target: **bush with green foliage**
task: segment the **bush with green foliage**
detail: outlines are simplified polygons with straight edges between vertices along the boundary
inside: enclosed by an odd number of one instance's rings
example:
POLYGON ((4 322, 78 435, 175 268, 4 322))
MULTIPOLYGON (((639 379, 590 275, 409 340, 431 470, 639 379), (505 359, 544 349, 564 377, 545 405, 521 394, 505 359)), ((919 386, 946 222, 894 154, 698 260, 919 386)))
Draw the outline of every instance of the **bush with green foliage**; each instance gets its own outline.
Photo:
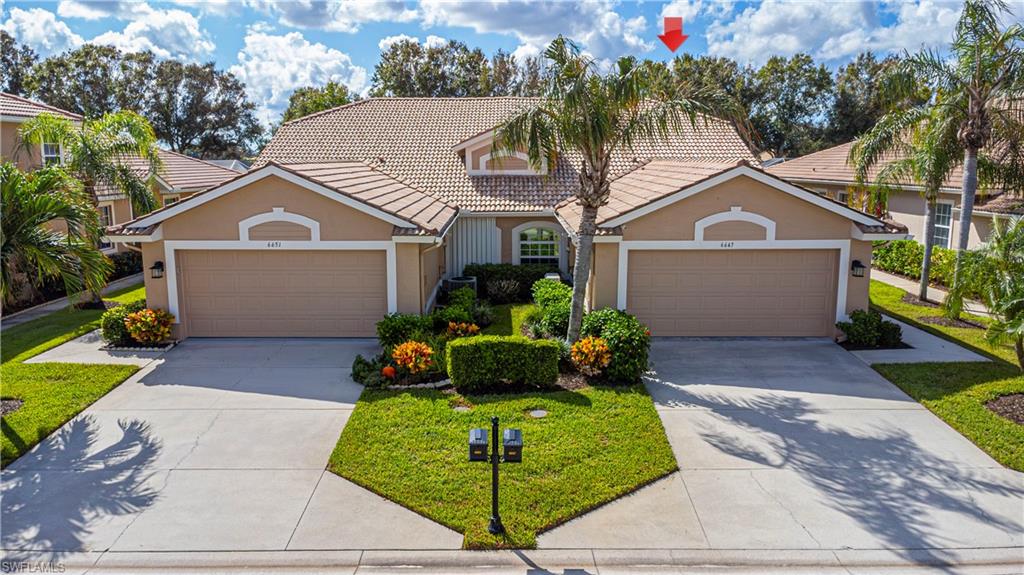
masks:
POLYGON ((533 300, 539 307, 544 308, 551 304, 563 301, 572 297, 572 288, 560 281, 548 279, 542 279, 535 282, 531 289, 533 300))
POLYGON ((572 288, 558 280, 541 279, 534 283, 531 291, 534 299, 541 311, 541 318, 537 325, 543 332, 552 337, 566 337, 571 308, 572 288))
POLYGON ((499 280, 513 280, 519 283, 518 293, 508 303, 520 303, 530 301, 531 293, 531 286, 538 280, 543 278, 547 273, 558 272, 557 266, 548 264, 523 264, 519 265, 504 263, 496 264, 470 264, 464 267, 463 275, 477 277, 477 286, 482 286, 486 289, 492 282, 499 280))
POLYGON ((457 307, 468 311, 472 309, 476 300, 476 294, 472 287, 463 287, 452 291, 448 295, 448 307, 457 307))
POLYGON ((142 272, 143 265, 141 252, 133 251, 116 252, 108 256, 113 266, 111 274, 108 278, 108 282, 142 272))
POLYGON ((519 297, 522 287, 519 281, 512 279, 500 279, 491 281, 486 284, 486 292, 488 300, 494 304, 504 304, 517 301, 519 297))
POLYGON ((387 316, 376 324, 376 331, 379 343, 386 351, 395 346, 409 340, 414 333, 427 331, 431 331, 433 327, 433 318, 429 316, 423 316, 416 314, 409 314, 395 313, 387 316))
POLYGON ((112 345, 119 346, 132 345, 134 342, 125 324, 125 320, 128 315, 142 310, 146 308, 146 302, 143 298, 107 310, 101 317, 101 334, 104 340, 112 345))
MULTIPOLYGON (((920 278, 924 252, 923 245, 914 240, 895 240, 874 243, 872 265, 876 268, 915 279, 920 278)), ((964 255, 965 296, 973 298, 984 298, 985 292, 982 282, 976 280, 994 272, 994 264, 982 253, 975 251, 968 251, 964 255)), ((952 285, 955 270, 956 250, 940 247, 933 247, 930 272, 930 283, 946 286, 952 285)))
POLYGON ((366 359, 361 355, 357 355, 352 366, 351 376, 354 381, 367 387, 376 388, 383 387, 388 384, 388 380, 382 373, 382 369, 389 364, 385 360, 383 354, 371 359, 366 359))
POLYGON ((478 299, 473 305, 472 312, 473 322, 475 323, 480 327, 486 327, 490 325, 494 322, 494 311, 491 305, 486 302, 478 299))
POLYGON ((623 311, 610 308, 604 308, 589 313, 584 316, 581 329, 581 337, 592 336, 599 337, 605 340, 612 353, 612 359, 604 373, 604 377, 611 382, 622 383, 635 383, 648 369, 650 342, 650 332, 636 317, 623 311))
POLYGON ((557 382, 560 347, 557 341, 546 340, 533 340, 520 336, 477 336, 457 339, 448 343, 447 352, 448 373, 456 389, 461 393, 473 393, 498 390, 511 386, 550 387, 557 382))
POLYGON ((874 348, 890 348, 899 346, 902 342, 902 331, 898 324, 883 319, 880 313, 874 310, 855 310, 850 315, 850 321, 837 322, 836 326, 845 334, 849 343, 857 347, 874 348))

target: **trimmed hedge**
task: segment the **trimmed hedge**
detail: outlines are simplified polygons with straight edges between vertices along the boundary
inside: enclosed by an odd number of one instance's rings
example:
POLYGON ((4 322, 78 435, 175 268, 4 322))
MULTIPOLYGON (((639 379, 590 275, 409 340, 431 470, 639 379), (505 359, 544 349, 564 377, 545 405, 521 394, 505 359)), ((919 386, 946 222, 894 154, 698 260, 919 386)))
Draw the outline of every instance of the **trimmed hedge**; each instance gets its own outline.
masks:
POLYGON ((534 283, 531 289, 534 301, 541 308, 541 318, 539 322, 539 327, 550 336, 564 338, 567 334, 569 318, 571 311, 572 288, 557 280, 541 279, 534 283))
POLYGON ((452 340, 447 347, 447 363, 448 373, 455 388, 463 393, 474 393, 509 386, 549 387, 556 383, 558 375, 558 364, 560 349, 558 342, 547 340, 533 340, 520 336, 476 336, 452 340))
POLYGON ((380 346, 388 351, 392 348, 410 339, 414 334, 431 331, 433 327, 433 317, 414 314, 395 313, 388 315, 376 324, 376 332, 380 346))
POLYGON ((104 312, 101 318, 101 334, 104 340, 113 345, 120 346, 130 345, 135 343, 129 332, 125 322, 128 315, 142 310, 146 308, 146 300, 140 299, 110 309, 104 312))
POLYGON ((894 348, 902 344, 902 330, 898 324, 884 319, 878 311, 857 309, 850 314, 851 321, 838 322, 836 326, 846 335, 849 342, 855 346, 868 347, 894 348))
POLYGON ((487 294, 491 283, 498 280, 513 280, 519 283, 519 287, 515 299, 515 303, 529 302, 531 297, 531 288, 536 281, 542 279, 546 273, 558 272, 557 266, 545 264, 523 264, 519 265, 504 263, 497 264, 471 264, 464 266, 463 276, 473 276, 477 278, 477 285, 480 293, 487 294))
MULTIPOLYGON (((915 279, 920 279, 925 247, 914 240, 894 240, 874 243, 872 265, 876 268, 915 279)), ((980 299, 984 297, 984 288, 975 278, 989 277, 993 271, 991 262, 981 252, 969 251, 964 254, 965 276, 970 283, 966 287, 966 295, 971 298, 980 299)), ((956 256, 955 250, 934 246, 931 260, 930 283, 946 286, 951 286, 954 277, 956 256)))
POLYGON ((606 341, 612 353, 612 358, 603 375, 610 381, 632 383, 638 381, 648 368, 650 341, 650 334, 647 328, 634 316, 623 311, 610 308, 604 308, 585 315, 582 322, 581 337, 593 336, 602 338, 606 341))

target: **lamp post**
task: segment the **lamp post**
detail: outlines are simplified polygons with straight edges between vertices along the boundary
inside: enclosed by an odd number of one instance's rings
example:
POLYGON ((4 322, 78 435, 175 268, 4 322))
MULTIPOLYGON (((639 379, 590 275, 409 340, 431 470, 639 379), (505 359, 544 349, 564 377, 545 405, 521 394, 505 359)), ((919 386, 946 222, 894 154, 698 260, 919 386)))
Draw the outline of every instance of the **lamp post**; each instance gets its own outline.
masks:
POLYGON ((496 535, 504 533, 505 529, 500 518, 499 505, 499 465, 502 460, 507 463, 520 463, 522 455, 522 435, 520 429, 506 429, 503 436, 504 458, 499 450, 498 440, 499 430, 499 417, 491 417, 491 438, 490 453, 488 458, 487 435, 487 430, 478 428, 470 430, 469 437, 469 462, 476 462, 490 461, 492 468, 491 514, 488 527, 489 532, 496 535))

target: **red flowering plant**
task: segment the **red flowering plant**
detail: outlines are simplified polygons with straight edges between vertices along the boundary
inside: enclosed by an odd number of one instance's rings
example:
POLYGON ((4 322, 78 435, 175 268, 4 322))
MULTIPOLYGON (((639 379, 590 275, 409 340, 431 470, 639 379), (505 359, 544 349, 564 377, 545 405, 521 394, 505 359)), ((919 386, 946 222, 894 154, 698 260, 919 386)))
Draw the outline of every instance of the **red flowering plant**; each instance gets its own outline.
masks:
POLYGON ((427 372, 433 365, 433 357, 434 351, 429 345, 415 341, 407 341, 393 348, 392 354, 392 358, 400 369, 414 376, 427 372))
POLYGON ((479 334, 480 328, 475 323, 465 322, 448 322, 447 335, 451 338, 456 338, 476 335, 479 334))
POLYGON ((156 309, 143 309, 125 316, 124 324, 131 337, 137 342, 148 345, 157 344, 170 338, 172 324, 175 317, 167 311, 156 309))
POLYGON ((599 376, 611 361, 612 355, 607 342, 602 338, 594 336, 587 336, 574 343, 571 348, 571 356, 573 363, 581 373, 593 377, 599 376))

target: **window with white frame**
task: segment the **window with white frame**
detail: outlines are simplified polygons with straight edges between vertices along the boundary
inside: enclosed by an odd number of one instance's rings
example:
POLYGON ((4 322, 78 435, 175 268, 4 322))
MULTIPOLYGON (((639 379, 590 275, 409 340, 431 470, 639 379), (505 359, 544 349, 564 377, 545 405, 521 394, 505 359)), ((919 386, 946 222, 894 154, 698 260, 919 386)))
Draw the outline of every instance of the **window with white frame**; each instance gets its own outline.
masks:
POLYGON ((849 204, 849 192, 845 189, 837 190, 835 194, 835 199, 840 202, 845 204, 849 204))
POLYGON ((63 162, 62 152, 60 144, 52 143, 42 143, 42 159, 44 165, 58 164, 62 164, 63 162))
POLYGON ((522 230, 518 233, 518 248, 519 264, 550 264, 556 267, 560 265, 561 257, 561 235, 552 228, 540 227, 533 227, 522 230))
POLYGON ((950 244, 952 223, 952 215, 953 207, 952 203, 941 202, 936 204, 935 223, 935 227, 932 239, 934 246, 948 248, 950 244))
MULTIPOLYGON (((113 223, 112 209, 112 205, 102 205, 98 207, 99 215, 99 222, 102 228, 105 228, 113 223)), ((99 244, 99 249, 108 249, 112 247, 112 244, 101 240, 99 244)))

